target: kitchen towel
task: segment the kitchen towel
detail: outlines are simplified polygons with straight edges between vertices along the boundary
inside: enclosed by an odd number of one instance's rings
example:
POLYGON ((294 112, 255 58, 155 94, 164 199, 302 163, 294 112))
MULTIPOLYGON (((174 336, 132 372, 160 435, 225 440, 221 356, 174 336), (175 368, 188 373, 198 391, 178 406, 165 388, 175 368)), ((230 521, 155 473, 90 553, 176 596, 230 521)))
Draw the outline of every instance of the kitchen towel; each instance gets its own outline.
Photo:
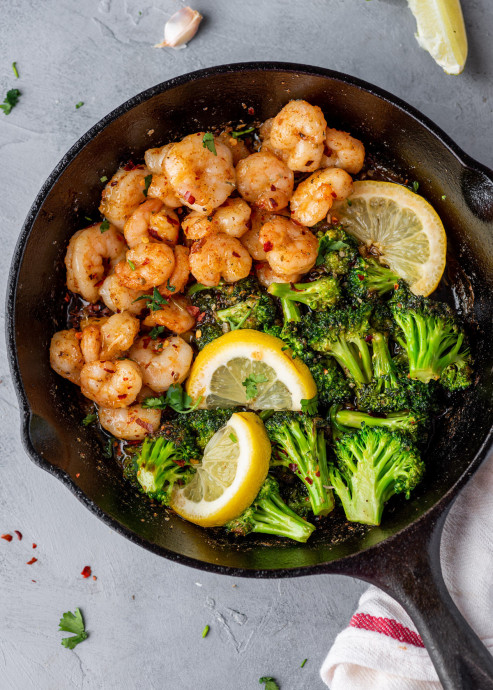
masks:
MULTIPOLYGON (((321 669, 321 678, 333 690, 438 690, 442 687, 426 649, 410 618, 398 603, 375 587, 370 587, 362 596, 348 627, 338 635, 321 669)), ((457 498, 446 520, 441 545, 441 561, 444 578, 453 599, 461 612, 489 650, 493 653, 493 454, 484 463, 457 498)))

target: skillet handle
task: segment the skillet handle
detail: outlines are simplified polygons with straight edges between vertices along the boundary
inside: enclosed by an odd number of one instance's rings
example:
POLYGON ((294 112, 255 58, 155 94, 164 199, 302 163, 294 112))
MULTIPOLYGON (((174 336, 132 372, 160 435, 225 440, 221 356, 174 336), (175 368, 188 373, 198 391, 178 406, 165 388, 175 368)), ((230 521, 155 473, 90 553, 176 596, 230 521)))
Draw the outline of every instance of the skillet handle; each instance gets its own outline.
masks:
POLYGON ((408 612, 421 636, 445 690, 493 690, 493 657, 462 616, 450 596, 443 579, 440 562, 440 541, 447 510, 430 525, 429 520, 423 520, 424 525, 419 524, 408 534, 396 538, 388 558, 386 552, 385 565, 379 573, 370 573, 371 563, 360 563, 367 572, 359 571, 359 576, 373 583, 395 598, 408 612))

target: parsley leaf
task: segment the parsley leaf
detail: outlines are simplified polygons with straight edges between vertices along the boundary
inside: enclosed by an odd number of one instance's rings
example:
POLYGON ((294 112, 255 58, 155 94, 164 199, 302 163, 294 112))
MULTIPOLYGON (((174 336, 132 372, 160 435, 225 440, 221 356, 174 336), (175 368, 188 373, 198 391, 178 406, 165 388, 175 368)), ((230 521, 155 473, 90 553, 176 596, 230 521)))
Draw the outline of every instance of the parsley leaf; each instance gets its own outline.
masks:
POLYGON ((316 266, 320 266, 324 261, 326 254, 332 251, 338 251, 349 248, 348 244, 340 240, 332 240, 324 235, 319 240, 319 245, 317 258, 316 262, 316 266))
POLYGON ((62 631, 74 633, 74 636, 61 639, 61 644, 65 647, 73 650, 75 646, 86 639, 87 639, 88 635, 85 629, 84 621, 80 609, 76 607, 75 614, 69 611, 64 613, 59 623, 59 629, 62 631))
POLYGON ((175 286, 171 285, 168 278, 166 285, 166 289, 170 292, 172 293, 175 292, 176 288, 175 286))
POLYGON ((14 61, 12 64, 12 69, 16 78, 19 78, 19 74, 17 66, 17 63, 14 61))
POLYGON ((415 180, 409 185, 408 186, 409 189, 415 193, 417 193, 419 188, 419 182, 415 180))
POLYGON ((97 414, 95 413, 89 413, 82 421, 82 425, 84 426, 88 426, 94 422, 97 418, 97 414))
POLYGON ((231 433, 229 434, 229 438, 233 443, 237 443, 238 441, 237 437, 233 434, 235 433, 231 433))
POLYGON ((152 181, 152 174, 148 174, 150 175, 145 176, 144 181, 144 188, 143 193, 146 198, 148 194, 148 190, 152 181))
POLYGON ((268 378, 262 374, 254 375, 256 374, 250 374, 242 383, 246 390, 246 396, 248 401, 254 398, 258 395, 258 389, 257 384, 267 382, 268 378))
POLYGON ((205 638, 208 634, 210 630, 210 626, 208 625, 206 625, 202 633, 202 638, 205 638))
POLYGON ((181 414, 186 414, 196 410, 202 399, 201 395, 195 403, 192 398, 186 393, 180 384, 172 384, 165 395, 157 397, 147 397, 142 403, 142 407, 146 408, 161 409, 168 407, 181 414))
POLYGON ((300 400, 302 411, 306 414, 315 415, 318 411, 318 393, 313 398, 309 399, 302 399, 300 400))
POLYGON ((80 101, 75 105, 76 110, 77 109, 78 109, 84 105, 84 102, 80 101))
POLYGON ((103 450, 103 456, 106 458, 111 459, 113 456, 113 438, 109 438, 106 443, 103 450))
POLYGON ((231 132, 231 136, 234 138, 238 138, 242 136, 250 133, 256 130, 253 126, 249 128, 231 132))
POLYGON ((262 677, 258 680, 260 684, 264 683, 265 685, 265 690, 280 690, 279 686, 273 677, 262 677))
POLYGON ((212 133, 208 132, 204 134, 203 139, 203 147, 206 148, 217 157, 217 153, 214 140, 212 133))
POLYGON ((132 271, 135 271, 135 267, 136 269, 134 262, 128 259, 127 262, 132 271))
POLYGON ((9 115, 13 107, 15 107, 21 94, 21 92, 17 89, 12 89, 8 91, 6 96, 2 104, 0 104, 0 108, 4 111, 4 114, 9 115))
POLYGON ((154 340, 155 340, 164 332, 165 328, 164 326, 154 326, 149 333, 150 338, 154 340))
POLYGON ((105 219, 101 222, 100 229, 101 234, 108 230, 110 226, 109 220, 105 219))
POLYGON ((303 668, 308 660, 306 657, 301 664, 300 668, 303 668))
POLYGON ((155 288, 154 286, 152 295, 143 295, 135 299, 132 303, 134 303, 140 300, 147 300, 147 307, 152 311, 156 311, 160 310, 163 306, 168 304, 168 302, 160 293, 156 286, 155 288))
POLYGON ((103 183, 107 182, 108 178, 106 175, 100 178, 100 181, 103 183))

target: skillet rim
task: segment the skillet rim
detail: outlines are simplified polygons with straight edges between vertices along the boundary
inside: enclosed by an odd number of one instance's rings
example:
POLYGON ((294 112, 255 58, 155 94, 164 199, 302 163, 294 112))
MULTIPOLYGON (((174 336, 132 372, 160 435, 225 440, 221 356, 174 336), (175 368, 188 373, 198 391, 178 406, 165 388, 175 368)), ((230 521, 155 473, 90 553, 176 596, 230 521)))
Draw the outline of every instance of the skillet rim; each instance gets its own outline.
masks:
POLYGON ((15 307, 19 271, 32 227, 47 197, 64 171, 91 140, 111 123, 130 110, 160 93, 188 83, 219 74, 246 72, 293 72, 326 78, 356 87, 373 95, 408 115, 428 131, 455 156, 462 168, 474 170, 487 178, 493 183, 493 171, 467 154, 439 127, 415 108, 387 91, 358 78, 336 71, 309 65, 285 62, 253 61, 215 66, 186 73, 157 84, 128 99, 101 119, 79 138, 57 164, 40 189, 25 219, 15 247, 8 277, 6 296, 6 341, 9 365, 16 394, 21 410, 21 438, 25 451, 34 463, 57 478, 95 515, 119 534, 151 552, 174 562, 201 570, 230 576, 268 579, 282 577, 292 577, 335 572, 341 573, 362 554, 377 554, 377 550, 389 547, 395 540, 427 522, 432 522, 450 507, 451 502, 477 469, 493 446, 493 425, 485 436, 480 448, 458 479, 440 499, 421 515, 396 533, 365 549, 329 562, 291 568, 267 569, 245 569, 211 563, 177 553, 151 543, 137 535, 104 512, 80 489, 65 471, 52 465, 35 450, 30 438, 29 428, 32 417, 31 410, 24 390, 15 344, 15 307))

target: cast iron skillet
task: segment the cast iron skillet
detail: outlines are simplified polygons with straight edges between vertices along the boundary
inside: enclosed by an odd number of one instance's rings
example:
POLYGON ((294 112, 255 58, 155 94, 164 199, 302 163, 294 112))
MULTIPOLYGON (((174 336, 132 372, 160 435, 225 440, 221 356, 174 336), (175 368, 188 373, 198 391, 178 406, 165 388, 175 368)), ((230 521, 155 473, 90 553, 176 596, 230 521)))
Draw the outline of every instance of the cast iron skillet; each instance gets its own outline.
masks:
POLYGON ((491 296, 493 292, 493 173, 469 158, 440 130, 411 107, 378 88, 339 73, 301 65, 278 63, 248 63, 202 70, 162 83, 127 101, 87 132, 62 159, 42 188, 23 226, 11 268, 7 300, 7 335, 10 364, 22 412, 22 434, 25 447, 34 462, 64 482, 77 497, 101 519, 134 542, 173 561, 218 573, 249 577, 285 577, 324 573, 346 574, 374 583, 400 601, 411 615, 429 650, 445 689, 493 688, 493 659, 460 614, 446 590, 440 570, 439 547, 442 526, 453 499, 486 456, 491 444, 493 417, 491 296), (453 251, 448 274, 456 305, 473 325, 471 331, 478 376, 476 384, 462 399, 453 416, 441 417, 427 455, 428 477, 409 502, 396 500, 388 509, 381 528, 357 528, 334 516, 328 530, 317 530, 307 545, 250 538, 241 543, 205 531, 174 516, 168 522, 124 481, 116 463, 104 461, 92 431, 81 426, 77 389, 50 370, 47 353, 50 336, 65 323, 60 298, 64 291, 63 257, 69 237, 96 211, 102 187, 100 176, 111 176, 121 161, 141 158, 145 149, 221 123, 249 118, 249 107, 260 120, 273 116, 289 99, 304 98, 322 107, 331 125, 344 127, 363 140, 370 154, 420 181, 420 192, 434 204, 443 219, 453 251))

